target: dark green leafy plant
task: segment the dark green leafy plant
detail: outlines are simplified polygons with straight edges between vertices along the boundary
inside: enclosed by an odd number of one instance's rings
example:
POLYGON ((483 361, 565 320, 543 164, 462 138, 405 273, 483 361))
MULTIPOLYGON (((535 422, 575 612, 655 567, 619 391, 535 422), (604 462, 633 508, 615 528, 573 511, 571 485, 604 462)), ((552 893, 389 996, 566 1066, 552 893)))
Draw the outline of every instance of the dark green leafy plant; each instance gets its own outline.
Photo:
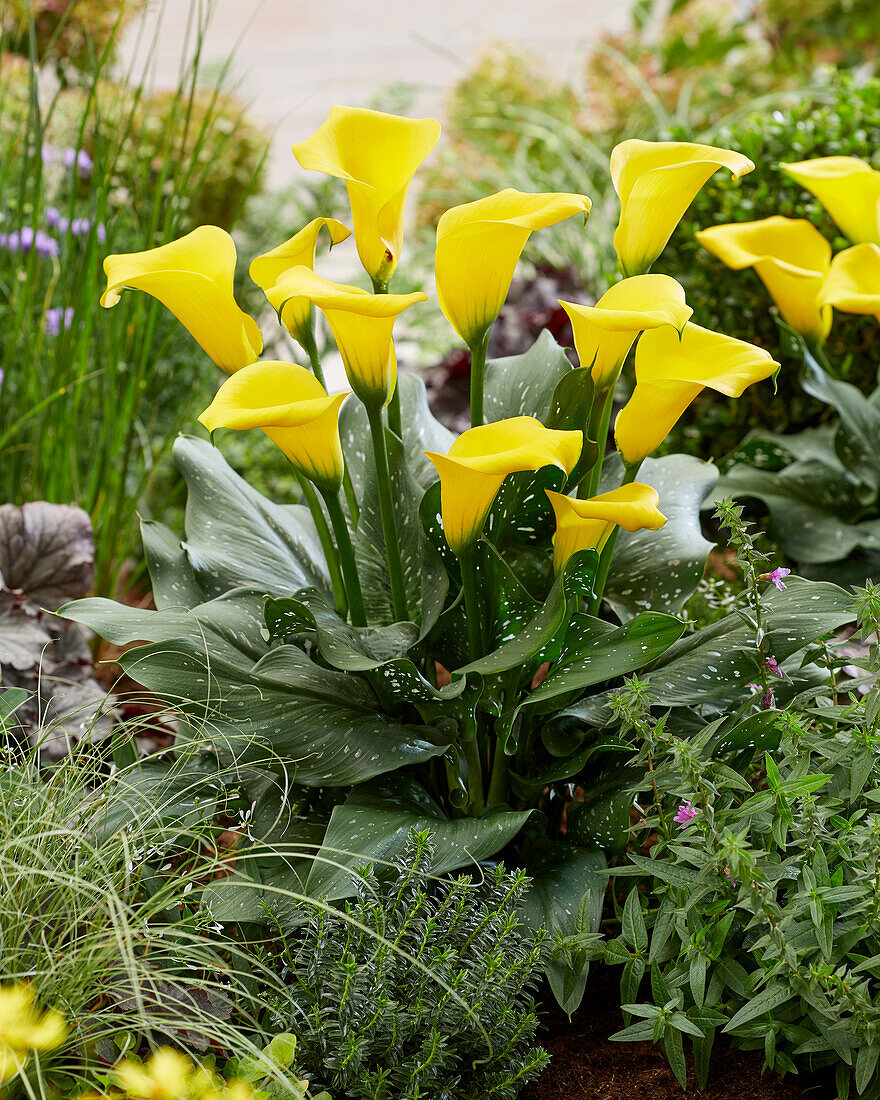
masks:
POLYGON ((880 433, 880 388, 866 396, 851 383, 831 377, 804 348, 806 366, 802 384, 805 391, 838 415, 820 426, 784 435, 756 428, 725 460, 726 472, 717 485, 716 494, 760 500, 769 512, 770 531, 784 553, 808 576, 832 578, 839 582, 860 583, 876 573, 880 560, 880 457, 876 448, 880 433))
MULTIPOLYGON (((624 1042, 648 1039, 661 1044, 680 1083, 685 1084, 684 1040, 692 1044, 699 1087, 706 1087, 712 1045, 721 1030, 742 1048, 763 1050, 767 1067, 781 1073, 805 1070, 833 1076, 837 1096, 876 1097, 880 1091, 877 992, 880 952, 880 815, 880 774, 876 752, 880 688, 846 698, 815 689, 786 711, 770 707, 730 730, 730 719, 719 719, 688 740, 672 735, 665 721, 650 717, 651 697, 634 681, 614 702, 651 772, 634 788, 643 816, 628 864, 610 873, 638 879, 616 911, 620 932, 602 945, 591 935, 580 938, 580 949, 622 967, 621 993, 627 1026, 615 1038, 624 1042)), ((876 632, 880 619, 880 588, 870 584, 856 596, 856 610, 872 672, 878 671, 876 632)))
POLYGON ((355 871, 356 900, 346 902, 343 912, 312 910, 303 926, 286 929, 279 962, 288 984, 286 997, 276 999, 273 1014, 299 1037, 299 1057, 310 1076, 327 1084, 336 1096, 373 1100, 512 1100, 550 1061, 546 1051, 533 1044, 538 1023, 533 996, 544 956, 544 933, 527 933, 516 910, 528 885, 524 873, 508 874, 501 866, 484 870, 480 881, 464 875, 453 881, 434 882, 429 870, 435 861, 429 831, 411 832, 401 856, 379 876, 370 865, 355 871))
MULTIPOLYGON (((773 215, 807 219, 817 226, 836 251, 850 245, 816 199, 801 188, 777 166, 782 163, 833 155, 859 157, 880 168, 880 80, 873 78, 861 83, 845 73, 834 73, 827 84, 804 92, 795 107, 757 112, 734 125, 720 128, 712 140, 750 156, 757 168, 734 187, 720 177, 699 193, 663 254, 662 270, 682 283, 700 324, 723 331, 735 331, 740 338, 767 348, 778 358, 784 355, 777 399, 771 403, 747 392, 737 403, 705 393, 695 405, 695 419, 674 433, 671 445, 704 456, 719 456, 735 447, 749 428, 780 431, 815 425, 829 415, 822 398, 801 389, 791 365, 800 358, 798 347, 782 335, 768 307, 771 298, 753 270, 732 271, 697 243, 694 232, 712 225, 757 220, 773 215)), ((880 361, 875 318, 837 312, 826 349, 839 377, 866 393, 875 386, 880 361)), ((679 140, 693 140, 693 134, 683 127, 673 133, 679 140)))

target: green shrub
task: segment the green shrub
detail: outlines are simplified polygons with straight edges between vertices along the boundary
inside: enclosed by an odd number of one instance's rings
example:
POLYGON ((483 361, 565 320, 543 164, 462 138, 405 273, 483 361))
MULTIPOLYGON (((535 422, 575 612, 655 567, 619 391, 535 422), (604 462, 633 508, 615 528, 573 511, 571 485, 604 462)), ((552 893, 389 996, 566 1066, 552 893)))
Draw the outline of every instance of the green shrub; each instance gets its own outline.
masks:
POLYGON ((433 853, 428 831, 412 832, 403 855, 394 862, 393 874, 380 880, 372 867, 364 867, 357 875, 358 900, 346 903, 343 912, 311 911, 306 926, 288 930, 279 962, 288 984, 287 994, 276 1002, 277 1017, 299 1036, 301 1062, 337 1096, 377 1100, 488 1100, 513 1100, 525 1084, 540 1073, 550 1058, 533 1042, 538 1023, 532 992, 539 977, 544 954, 543 933, 526 934, 516 913, 527 884, 524 873, 506 874, 502 866, 484 870, 481 881, 462 875, 455 880, 435 882, 429 872, 433 853))
POLYGON ((0 23, 0 29, 6 48, 27 58, 31 56, 30 32, 32 28, 37 61, 48 61, 61 67, 86 71, 106 54, 110 60, 115 56, 115 48, 119 33, 132 18, 146 7, 147 0, 35 0, 4 0, 0 23))

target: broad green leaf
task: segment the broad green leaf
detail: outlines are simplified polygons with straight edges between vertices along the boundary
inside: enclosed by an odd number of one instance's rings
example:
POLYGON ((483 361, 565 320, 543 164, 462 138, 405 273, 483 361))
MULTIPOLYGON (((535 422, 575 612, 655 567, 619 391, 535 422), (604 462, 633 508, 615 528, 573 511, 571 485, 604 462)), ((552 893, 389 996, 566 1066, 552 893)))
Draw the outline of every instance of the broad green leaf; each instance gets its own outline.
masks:
MULTIPOLYGON (((759 661, 754 642, 754 630, 736 612, 675 643, 660 659, 659 666, 643 677, 652 695, 661 706, 685 706, 709 703, 716 707, 740 704, 747 696, 747 684, 760 676, 759 661)), ((812 642, 853 620, 850 595, 836 585, 788 577, 784 592, 772 588, 763 597, 766 654, 774 656, 780 664, 812 642)))
POLYGON ((699 584, 712 544, 703 537, 700 524, 700 507, 718 479, 717 467, 688 455, 674 454, 658 459, 646 459, 639 471, 638 480, 656 489, 660 497, 659 508, 667 518, 665 526, 657 531, 619 532, 604 599, 622 620, 630 619, 643 609, 678 614, 699 584))
POLYGON ((142 520, 140 526, 144 552, 150 576, 154 601, 158 610, 174 607, 192 608, 204 602, 206 597, 198 582, 180 539, 163 523, 142 520))
POLYGON ((186 640, 210 660, 216 657, 248 665, 259 659, 268 652, 268 646, 262 637, 264 596, 261 589, 239 588, 187 610, 182 608, 169 608, 159 611, 133 607, 103 598, 87 598, 66 606, 59 611, 64 617, 87 626, 112 644, 122 646, 135 641, 156 643, 177 640, 186 640))
POLYGON ((326 564, 313 521, 305 506, 279 506, 258 493, 226 463, 219 450, 203 439, 181 436, 175 442, 172 456, 187 482, 188 491, 185 520, 186 534, 184 549, 199 583, 210 599, 233 588, 252 585, 279 596, 309 585, 329 590, 326 564))
POLYGON ((288 768, 293 782, 309 786, 344 786, 360 782, 411 763, 426 761, 444 750, 424 739, 421 729, 396 722, 379 712, 375 696, 361 678, 321 667, 294 646, 279 646, 256 663, 205 657, 204 647, 185 638, 132 649, 120 659, 124 668, 134 679, 181 709, 202 734, 221 750, 251 761, 269 763, 275 758, 288 768))
POLYGON ((484 411, 486 423, 523 415, 533 416, 546 424, 550 414, 555 387, 573 368, 564 351, 556 342, 549 330, 543 329, 533 345, 524 354, 491 360, 486 365, 484 388, 484 411))
POLYGON ((722 1030, 726 1032, 731 1032, 752 1020, 779 1007, 796 996, 789 985, 775 985, 767 988, 752 997, 729 1021, 722 1030))
MULTIPOLYGON (((523 846, 521 860, 533 883, 522 901, 522 915, 526 924, 533 928, 545 926, 551 934, 571 935, 578 931, 598 931, 607 879, 605 855, 599 850, 582 848, 562 842, 552 842, 543 837, 529 837, 523 846), (580 905, 585 897, 589 923, 589 929, 577 928, 578 911, 583 915, 584 907, 580 905)), ((583 997, 589 970, 589 961, 581 961, 572 968, 558 959, 547 964, 546 973, 552 990, 563 1011, 570 1014, 577 1008, 583 997)))
POLYGON ((540 703, 543 711, 547 702, 560 696, 639 670, 656 659, 681 637, 685 624, 671 616, 650 612, 645 612, 618 628, 610 631, 603 629, 588 629, 570 649, 566 638, 566 649, 558 663, 553 666, 544 680, 528 697, 523 705, 533 706, 540 703))
POLYGON ((880 485, 880 463, 878 459, 877 442, 880 437, 880 411, 856 386, 827 375, 805 347, 806 372, 801 382, 807 393, 833 406, 839 412, 840 424, 835 437, 835 447, 841 463, 876 493, 880 485))
POLYGON ((333 901, 352 895, 356 890, 355 868, 375 860, 377 871, 382 874, 382 861, 392 861, 402 854, 412 829, 430 829, 434 851, 430 872, 439 875, 458 868, 477 870, 476 863, 495 854, 514 838, 532 811, 501 811, 478 818, 449 819, 420 783, 410 775, 401 772, 356 787, 343 804, 334 807, 321 851, 309 875, 307 886, 309 895, 333 901))
POLYGON ((20 707, 26 702, 29 697, 29 693, 26 689, 19 687, 12 687, 4 690, 0 691, 0 722, 4 722, 7 719, 20 707))

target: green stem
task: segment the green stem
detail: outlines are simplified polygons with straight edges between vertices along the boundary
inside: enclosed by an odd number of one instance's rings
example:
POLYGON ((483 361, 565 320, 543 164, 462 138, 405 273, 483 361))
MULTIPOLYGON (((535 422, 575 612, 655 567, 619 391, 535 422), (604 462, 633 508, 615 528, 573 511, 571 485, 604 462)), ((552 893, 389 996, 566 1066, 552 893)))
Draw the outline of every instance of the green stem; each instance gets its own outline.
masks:
POLYGON ((385 429, 380 405, 366 405, 373 447, 381 519, 390 579, 393 612, 397 621, 405 621, 409 618, 404 577, 397 527, 395 521, 385 429))
POLYGON ((347 613, 347 604, 345 594, 345 588, 335 547, 318 495, 314 487, 298 470, 296 475, 301 491, 313 518, 329 570, 337 612, 344 618, 347 613))
MULTIPOLYGON (((601 605, 620 528, 615 526, 601 552, 594 588, 595 596, 590 608, 590 614, 594 616, 598 615, 601 605)), ((625 467, 624 474, 621 485, 626 485, 633 482, 641 465, 641 461, 625 467)))
POLYGON ((493 762, 487 802, 490 806, 502 804, 507 801, 509 763, 507 755, 500 743, 496 741, 494 758, 493 762))
POLYGON ((367 621, 362 591, 356 565, 354 553, 348 528, 337 491, 328 490, 322 492, 335 536, 350 612, 351 623, 356 626, 367 626, 367 621))
POLYGON ((470 372, 470 386, 471 426, 478 426, 484 424, 484 379, 490 330, 488 328, 476 342, 469 346, 471 359, 470 372))
POLYGON ((585 499, 595 496, 599 488, 604 458, 607 447, 607 439, 614 398, 613 388, 607 392, 602 402, 602 395, 598 394, 599 401, 594 402, 590 420, 590 428, 588 435, 596 440, 598 447, 598 451, 596 461, 587 478, 583 479, 578 488, 578 497, 585 499), (595 419, 598 411, 598 423, 595 419))
MULTIPOLYGON (((302 344, 308 355, 312 372, 326 391, 326 382, 321 363, 319 354, 313 334, 310 330, 307 335, 303 334, 302 344)), ((353 525, 357 527, 359 520, 359 507, 349 472, 346 466, 343 473, 343 488, 353 525)))
POLYGON ((483 655, 483 634, 481 616, 481 604, 477 580, 474 554, 472 550, 466 552, 459 557, 464 598, 467 633, 470 660, 476 660, 483 655))
POLYGON ((326 382, 313 332, 310 329, 307 333, 303 331, 301 341, 302 345, 308 356, 311 369, 315 376, 322 386, 326 391, 326 382))
POLYGON ((469 808, 471 816, 481 816, 485 809, 485 800, 483 792, 482 766, 480 760, 479 747, 475 729, 470 731, 468 739, 461 742, 468 768, 468 780, 469 808))

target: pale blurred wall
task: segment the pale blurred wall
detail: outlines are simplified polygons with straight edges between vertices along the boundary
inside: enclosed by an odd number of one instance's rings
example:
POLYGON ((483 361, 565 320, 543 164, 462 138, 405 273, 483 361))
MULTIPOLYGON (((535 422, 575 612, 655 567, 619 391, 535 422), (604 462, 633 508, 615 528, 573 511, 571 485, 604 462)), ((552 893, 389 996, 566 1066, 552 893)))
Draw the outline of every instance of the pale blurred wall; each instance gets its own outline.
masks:
MULTIPOLYGON (((602 30, 618 31, 628 26, 630 0, 371 0, 210 0, 212 16, 202 57, 213 68, 234 52, 233 70, 243 97, 252 103, 254 117, 275 132, 270 182, 283 185, 298 171, 288 150, 292 142, 307 137, 323 120, 334 103, 362 105, 383 85, 403 81, 417 86, 419 113, 441 115, 444 91, 470 68, 487 42, 500 40, 543 59, 557 76, 575 75, 586 45, 602 30)), ((153 68, 157 86, 174 86, 179 68, 181 47, 193 9, 203 10, 206 0, 171 0, 152 3, 145 26, 129 30, 120 64, 140 73, 147 43, 158 30, 153 68)))

